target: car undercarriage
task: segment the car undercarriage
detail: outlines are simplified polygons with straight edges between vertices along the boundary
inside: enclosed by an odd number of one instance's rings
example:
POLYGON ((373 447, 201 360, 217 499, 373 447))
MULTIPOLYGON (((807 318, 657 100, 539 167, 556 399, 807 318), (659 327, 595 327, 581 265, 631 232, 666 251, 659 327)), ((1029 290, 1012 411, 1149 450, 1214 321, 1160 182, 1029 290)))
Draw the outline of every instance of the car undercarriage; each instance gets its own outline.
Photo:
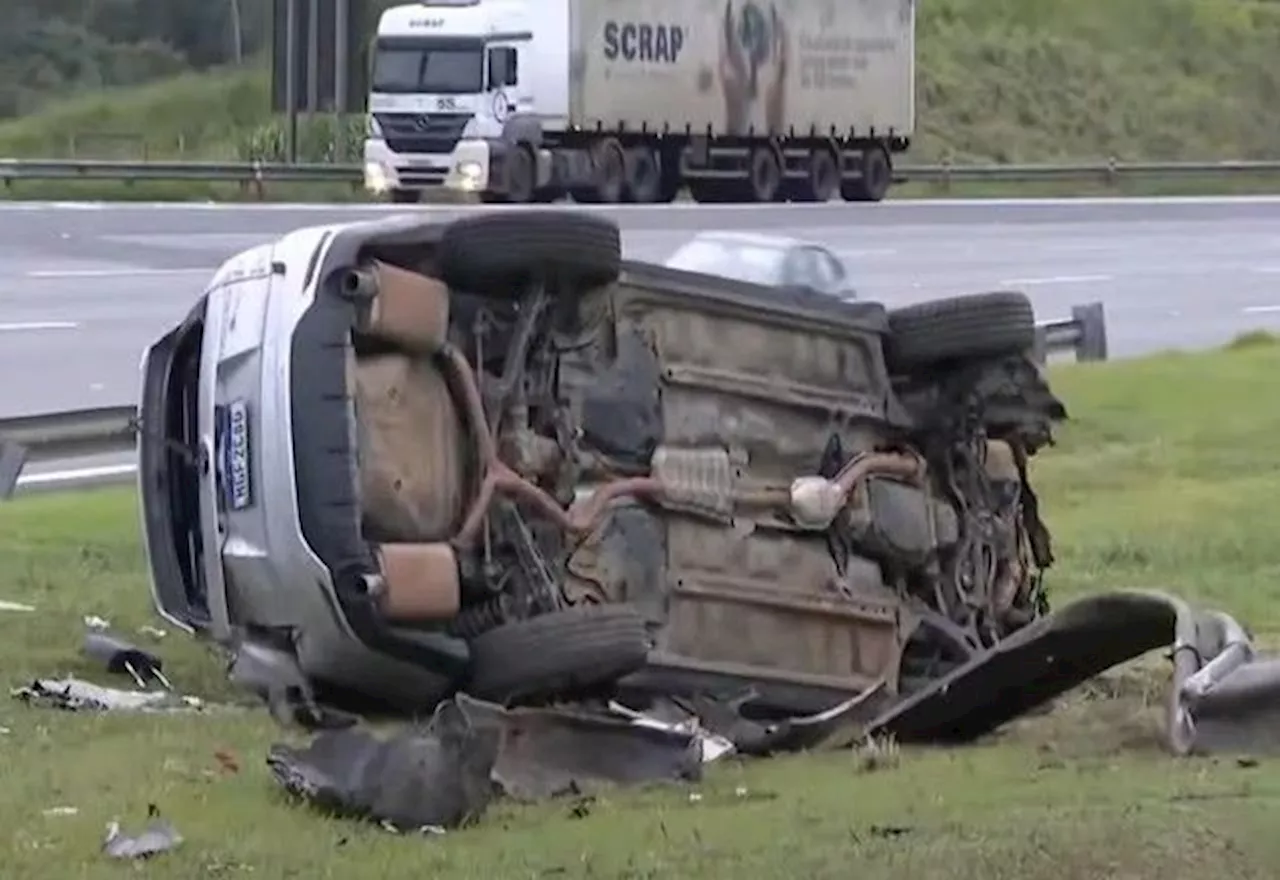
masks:
POLYGON ((519 211, 476 215, 447 224, 425 241, 370 241, 339 283, 354 322, 346 356, 358 461, 361 530, 377 568, 363 580, 378 613, 398 629, 444 630, 470 646, 464 691, 497 702, 534 702, 607 689, 632 695, 739 694, 744 715, 811 713, 876 688, 873 711, 902 701, 1047 613, 1043 575, 1054 559, 1029 476, 1029 462, 1066 414, 1031 358, 1035 322, 1026 297, 1001 291, 889 310, 878 304, 765 288, 643 264, 622 263, 617 226, 586 212, 519 211))

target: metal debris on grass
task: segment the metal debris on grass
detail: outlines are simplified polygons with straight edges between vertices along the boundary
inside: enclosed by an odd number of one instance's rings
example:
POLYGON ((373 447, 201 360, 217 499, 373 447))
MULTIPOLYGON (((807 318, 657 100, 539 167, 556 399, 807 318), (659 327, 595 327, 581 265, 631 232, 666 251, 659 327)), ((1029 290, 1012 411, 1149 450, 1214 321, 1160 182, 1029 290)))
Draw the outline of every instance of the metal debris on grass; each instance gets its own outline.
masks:
POLYGON ((114 820, 108 826, 107 835, 103 843, 103 853, 112 858, 127 860, 139 860, 149 858, 173 849, 183 842, 183 838, 172 824, 159 816, 159 812, 154 804, 149 806, 148 813, 149 823, 143 831, 135 836, 130 836, 122 833, 120 824, 114 820))

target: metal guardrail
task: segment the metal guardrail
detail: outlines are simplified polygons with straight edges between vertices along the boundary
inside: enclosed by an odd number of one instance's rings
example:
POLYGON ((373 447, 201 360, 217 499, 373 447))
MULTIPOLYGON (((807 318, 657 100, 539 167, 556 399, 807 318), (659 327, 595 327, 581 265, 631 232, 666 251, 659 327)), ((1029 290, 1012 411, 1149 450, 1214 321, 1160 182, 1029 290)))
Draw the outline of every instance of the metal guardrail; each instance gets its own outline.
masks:
MULTIPOLYGON (((0 183, 7 187, 22 181, 109 181, 131 183, 148 181, 230 183, 253 188, 261 195, 267 183, 335 183, 358 187, 364 182, 361 164, 291 164, 263 162, 136 161, 76 159, 0 159, 0 183)), ((961 164, 903 165, 895 167, 895 174, 905 181, 933 182, 945 191, 952 183, 980 181, 989 182, 1094 181, 1113 186, 1126 179, 1280 175, 1280 160, 1193 162, 1125 162, 1110 160, 1088 163, 1019 164, 961 164)))
POLYGON ((1037 323, 1035 357, 1043 364, 1050 354, 1069 351, 1074 354, 1076 361, 1102 361, 1108 359, 1108 346, 1103 302, 1096 302, 1073 307, 1070 319, 1037 323))
POLYGON ((9 498, 16 492, 32 491, 40 487, 59 488, 108 473, 129 477, 133 471, 132 465, 122 473, 119 465, 23 476, 22 472, 28 463, 60 462, 84 457, 132 452, 136 444, 136 407, 118 406, 42 414, 0 420, 0 498, 9 498))
MULTIPOLYGON (((22 475, 26 463, 64 462, 78 458, 133 452, 136 446, 137 412, 134 406, 118 406, 0 419, 0 500, 13 495, 131 483, 136 477, 136 465, 131 462, 89 467, 68 468, 50 472, 22 475)), ((1036 357, 1043 362, 1049 354, 1071 352, 1080 361, 1105 360, 1107 356, 1105 318, 1102 303, 1073 307, 1071 318, 1037 324, 1036 357)))

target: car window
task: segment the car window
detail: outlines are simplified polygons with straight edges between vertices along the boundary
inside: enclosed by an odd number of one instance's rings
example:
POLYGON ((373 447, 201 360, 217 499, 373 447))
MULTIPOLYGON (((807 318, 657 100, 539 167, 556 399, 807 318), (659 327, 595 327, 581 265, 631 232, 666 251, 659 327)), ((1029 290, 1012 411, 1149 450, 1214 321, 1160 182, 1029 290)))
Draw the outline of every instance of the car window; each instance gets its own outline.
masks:
POLYGON ((687 271, 717 275, 743 281, 771 286, 781 283, 781 267, 783 255, 778 249, 748 244, 700 241, 693 241, 680 248, 666 263, 670 267, 687 271))
POLYGON ((820 262, 824 267, 833 284, 837 286, 842 285, 846 280, 846 273, 843 264, 829 252, 825 250, 819 250, 817 253, 820 262))
POLYGON ((813 249, 806 247, 793 248, 788 256, 787 265, 787 284, 792 285, 809 287, 821 290, 826 289, 827 285, 821 271, 813 249))

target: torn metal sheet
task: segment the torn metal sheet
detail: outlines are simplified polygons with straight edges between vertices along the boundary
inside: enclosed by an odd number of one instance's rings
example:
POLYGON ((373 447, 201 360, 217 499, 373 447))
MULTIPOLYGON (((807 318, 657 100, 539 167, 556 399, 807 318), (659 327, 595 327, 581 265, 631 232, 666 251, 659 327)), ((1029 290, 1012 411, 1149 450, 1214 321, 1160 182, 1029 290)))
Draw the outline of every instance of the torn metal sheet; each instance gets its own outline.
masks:
POLYGON ((811 750, 835 744, 846 745, 861 737, 867 709, 881 694, 885 686, 882 679, 861 693, 818 713, 770 721, 756 720, 744 717, 740 708, 754 698, 750 691, 729 702, 706 697, 681 698, 675 701, 699 719, 702 725, 733 743, 735 751, 743 755, 754 757, 811 750))
POLYGON ((538 800, 589 789, 598 783, 628 785, 660 781, 700 781, 704 754, 701 739, 695 731, 634 723, 630 720, 569 710, 521 708, 506 709, 460 694, 455 702, 470 724, 496 731, 499 738, 491 777, 506 795, 518 800, 538 800))
POLYGON ((165 691, 128 691, 104 687, 72 678, 58 680, 41 679, 11 692, 11 696, 30 705, 72 711, 174 712, 199 710, 207 707, 199 698, 178 695, 165 691))
POLYGON ((691 736, 698 742, 702 764, 710 763, 733 753, 735 749, 733 742, 726 737, 714 733, 705 729, 696 717, 688 716, 675 720, 668 720, 634 710, 615 701, 610 701, 608 707, 611 712, 629 720, 631 724, 655 729, 676 735, 691 736))
POLYGON ((891 707, 868 725, 868 734, 889 734, 902 741, 960 742, 975 739, 1036 708, 1106 670, 1158 648, 1169 646, 1175 670, 1167 715, 1166 746, 1177 755, 1214 751, 1280 751, 1280 659, 1259 659, 1243 627, 1221 612, 1196 610, 1175 597, 1155 591, 1130 590, 1110 592, 1080 599, 1024 628, 995 647, 891 707))
POLYGON ((142 832, 133 836, 122 833, 118 822, 109 823, 106 837, 103 843, 103 853, 112 858, 130 860, 145 859, 173 849, 183 842, 183 838, 172 824, 166 820, 160 818, 153 804, 149 809, 150 823, 142 832))

